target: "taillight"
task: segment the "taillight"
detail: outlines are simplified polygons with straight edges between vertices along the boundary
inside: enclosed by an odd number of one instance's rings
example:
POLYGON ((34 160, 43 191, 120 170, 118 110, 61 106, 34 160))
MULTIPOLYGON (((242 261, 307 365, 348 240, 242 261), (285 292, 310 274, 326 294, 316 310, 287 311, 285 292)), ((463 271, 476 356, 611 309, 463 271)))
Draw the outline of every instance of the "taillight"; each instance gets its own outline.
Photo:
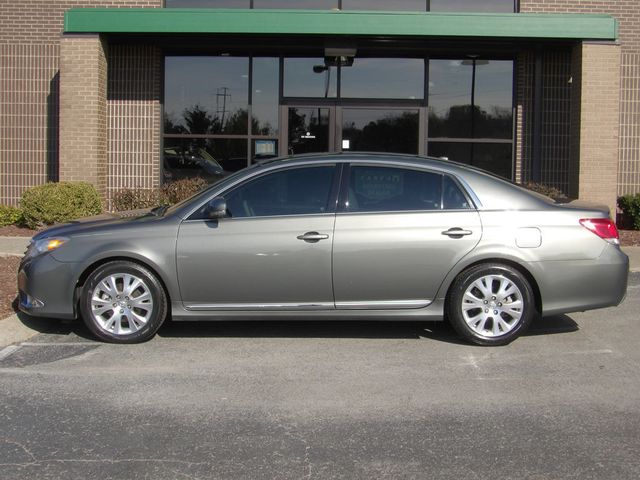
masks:
POLYGON ((615 244, 619 244, 619 234, 614 222, 607 218, 588 218, 586 219, 580 219, 579 221, 581 225, 600 237, 609 242, 615 244))

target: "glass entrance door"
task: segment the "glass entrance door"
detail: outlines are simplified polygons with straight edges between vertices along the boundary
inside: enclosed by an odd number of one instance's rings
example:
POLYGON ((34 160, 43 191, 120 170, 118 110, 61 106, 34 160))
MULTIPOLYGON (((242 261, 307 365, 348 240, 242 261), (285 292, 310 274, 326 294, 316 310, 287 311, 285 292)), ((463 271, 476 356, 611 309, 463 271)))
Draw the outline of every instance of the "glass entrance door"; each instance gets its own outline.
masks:
POLYGON ((290 155, 307 153, 335 151, 335 107, 327 106, 296 106, 286 106, 287 129, 287 140, 283 143, 288 146, 286 154, 290 155))
POLYGON ((424 122, 425 114, 423 108, 387 106, 339 106, 323 104, 311 105, 286 105, 282 107, 282 117, 286 122, 280 142, 285 148, 280 151, 280 155, 290 155, 320 152, 361 151, 418 154, 424 153, 424 122))

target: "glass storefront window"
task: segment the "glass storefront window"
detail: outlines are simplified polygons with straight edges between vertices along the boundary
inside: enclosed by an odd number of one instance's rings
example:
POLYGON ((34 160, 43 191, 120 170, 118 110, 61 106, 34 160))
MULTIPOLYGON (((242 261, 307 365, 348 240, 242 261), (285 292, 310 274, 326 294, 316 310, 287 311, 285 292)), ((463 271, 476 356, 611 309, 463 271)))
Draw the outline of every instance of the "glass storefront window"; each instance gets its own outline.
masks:
POLYGON ((217 57, 167 56, 165 60, 165 133, 208 134, 247 134, 248 126, 247 122, 248 102, 249 61, 248 57, 217 57))
POLYGON ((387 0, 342 0, 342 10, 370 10, 393 11, 426 11, 426 0, 395 0, 391 1, 387 0))
POLYGON ((335 98, 337 94, 337 76, 336 67, 325 67, 323 58, 285 58, 284 63, 284 97, 304 97, 335 98))
POLYGON ((430 10, 434 12, 500 12, 513 13, 515 10, 515 4, 514 0, 430 0, 430 10))
MULTIPOLYGON (((350 0, 314 0, 253 0, 253 8, 260 9, 287 9, 328 10, 340 8, 344 10, 416 11, 427 11, 427 0, 350 0)), ((515 0, 430 0, 430 10, 436 12, 515 12, 515 0)), ((251 8, 250 0, 166 0, 165 7, 170 8, 251 8)))
POLYGON ((341 97, 348 98, 419 99, 424 98, 424 59, 390 58, 356 58, 352 66, 341 68, 341 97))
POLYGON ((252 61, 252 97, 251 101, 252 107, 252 134, 265 135, 276 136, 278 132, 279 77, 279 58, 254 57, 252 61))
POLYGON ((165 137, 163 149, 163 174, 165 183, 186 178, 200 177, 211 183, 228 173, 247 167, 247 141, 243 139, 217 139, 195 138, 170 138, 165 137))
POLYGON ((166 2, 165 6, 168 8, 239 8, 250 9, 250 0, 165 0, 166 2))
POLYGON ((339 6, 338 0, 254 0, 254 4, 253 8, 258 9, 305 9, 309 10, 316 9, 321 9, 326 10, 337 9, 339 6))
POLYGON ((344 151, 369 151, 417 154, 419 138, 419 113, 417 109, 402 110, 392 109, 346 108, 342 109, 342 147, 344 151))
POLYGON ((462 60, 429 60, 429 94, 428 98, 429 110, 429 137, 471 137, 471 85, 472 81, 471 70, 462 64, 462 60))
POLYGON ((498 138, 507 139, 512 137, 513 72, 513 61, 486 61, 476 60, 475 108, 474 133, 474 138, 498 138))
POLYGON ((477 143, 455 142, 429 142, 428 149, 428 155, 436 157, 444 157, 449 160, 478 167, 510 180, 512 179, 512 143, 477 143))
POLYGON ((462 60, 431 60, 429 70, 429 138, 495 138, 508 139, 512 138, 513 62, 509 61, 472 59, 462 60))

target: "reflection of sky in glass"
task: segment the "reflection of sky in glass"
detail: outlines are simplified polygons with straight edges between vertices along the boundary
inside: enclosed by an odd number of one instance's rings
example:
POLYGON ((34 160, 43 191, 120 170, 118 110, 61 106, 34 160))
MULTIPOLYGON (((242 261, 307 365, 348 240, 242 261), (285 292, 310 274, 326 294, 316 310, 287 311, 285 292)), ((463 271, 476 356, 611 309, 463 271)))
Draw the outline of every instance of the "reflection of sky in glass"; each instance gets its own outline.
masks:
POLYGON ((166 0, 166 7, 169 8, 246 8, 246 9, 250 8, 250 0, 166 0))
POLYGON ((247 109, 248 101, 248 70, 249 62, 247 57, 194 57, 184 56, 176 57, 168 56, 165 60, 165 112, 173 122, 184 125, 183 110, 192 108, 196 105, 205 110, 213 117, 222 115, 224 109, 225 118, 240 109, 247 109))
POLYGON ((375 10, 398 11, 426 11, 426 0, 342 0, 342 10, 375 10))
MULTIPOLYGON (((431 60, 429 65, 429 102, 430 112, 440 116, 446 116, 452 106, 471 104, 472 65, 470 59, 463 64, 461 60, 431 60)), ((489 113, 495 107, 511 109, 512 103, 513 62, 491 60, 486 65, 484 60, 477 60, 476 68, 475 104, 489 113)))
POLYGON ((352 67, 341 67, 341 97, 346 98, 386 98, 409 99, 422 99, 424 95, 424 59, 394 59, 356 58, 352 67))
MULTIPOLYGON (((279 58, 272 58, 254 57, 253 62, 253 81, 252 104, 252 116, 258 121, 260 130, 265 129, 269 126, 271 127, 269 132, 264 132, 270 135, 276 135, 278 131, 279 75, 279 58)), ((259 130, 252 133, 264 133, 259 130)))
POLYGON ((445 116, 452 105, 466 105, 471 103, 471 67, 463 66, 459 60, 430 60, 429 65, 429 98, 428 100, 430 112, 434 113, 439 116, 445 116))
POLYGON ((513 61, 500 61, 492 60, 486 65, 476 65, 476 79, 475 104, 485 111, 491 114, 495 107, 504 110, 511 111, 512 107, 513 65, 513 61))
POLYGON ((469 12, 514 12, 514 0, 431 0, 430 5, 431 11, 448 12, 466 11, 469 12))
POLYGON ((316 73, 312 70, 315 65, 324 66, 324 58, 286 58, 284 61, 284 96, 289 97, 320 97, 335 98, 337 90, 336 72, 336 68, 332 67, 327 71, 316 73), (328 91, 325 90, 327 74, 329 77, 329 87, 328 91))

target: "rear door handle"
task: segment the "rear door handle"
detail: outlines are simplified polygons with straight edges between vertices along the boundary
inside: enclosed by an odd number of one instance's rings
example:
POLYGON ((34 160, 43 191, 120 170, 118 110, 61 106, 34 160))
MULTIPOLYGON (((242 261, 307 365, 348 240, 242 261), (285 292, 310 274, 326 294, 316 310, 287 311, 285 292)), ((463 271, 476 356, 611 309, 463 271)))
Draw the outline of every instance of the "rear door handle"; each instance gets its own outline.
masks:
POLYGON ((466 230, 458 227, 454 227, 442 232, 441 231, 442 235, 446 235, 452 238, 462 238, 463 236, 470 235, 473 233, 471 230, 466 230))
POLYGON ((326 234, 321 234, 315 231, 309 231, 311 232, 306 232, 305 234, 297 236, 297 239, 305 241, 305 242, 314 243, 318 242, 319 240, 328 239, 330 235, 326 234))

